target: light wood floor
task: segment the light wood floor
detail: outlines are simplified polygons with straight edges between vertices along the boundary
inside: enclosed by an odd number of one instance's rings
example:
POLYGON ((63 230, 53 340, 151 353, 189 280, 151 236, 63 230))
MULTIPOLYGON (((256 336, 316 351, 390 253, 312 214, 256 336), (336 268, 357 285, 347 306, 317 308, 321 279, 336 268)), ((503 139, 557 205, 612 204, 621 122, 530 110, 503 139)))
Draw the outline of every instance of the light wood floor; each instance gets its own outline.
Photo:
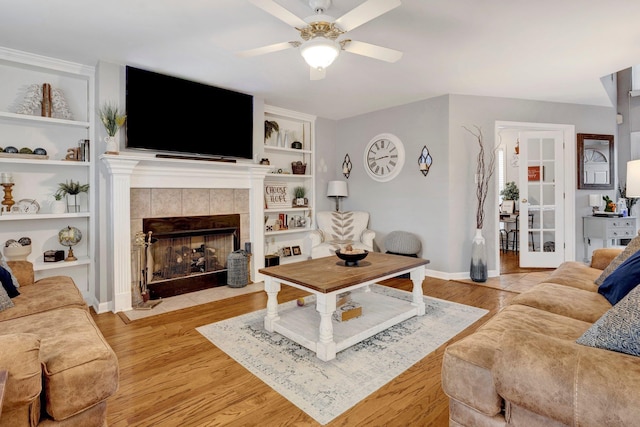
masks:
MULTIPOLYGON (((160 315, 126 324, 117 315, 106 313, 93 316, 99 327, 118 356, 120 365, 120 385, 117 394, 108 401, 108 425, 116 426, 318 426, 316 422, 213 345, 196 331, 196 327, 263 308, 266 304, 266 294, 259 292, 160 315)), ((469 334, 509 302, 516 294, 508 291, 450 281, 427 278, 422 286, 426 295, 488 309, 490 313, 332 422, 329 426, 448 426, 448 401, 441 389, 440 377, 443 352, 446 345, 469 334)), ((301 291, 284 286, 279 299, 283 302, 302 296, 301 291)), ((390 286, 410 290, 410 279, 394 279, 386 282, 390 286)))

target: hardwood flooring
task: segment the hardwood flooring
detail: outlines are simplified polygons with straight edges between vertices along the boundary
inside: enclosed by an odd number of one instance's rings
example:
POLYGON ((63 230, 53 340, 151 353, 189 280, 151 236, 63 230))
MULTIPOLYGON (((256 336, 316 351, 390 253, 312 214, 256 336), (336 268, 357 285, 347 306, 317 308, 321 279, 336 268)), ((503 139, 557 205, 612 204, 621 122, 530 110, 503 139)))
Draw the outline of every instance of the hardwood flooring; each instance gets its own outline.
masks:
MULTIPOLYGON (((263 308, 266 304, 266 294, 259 292, 163 314, 125 324, 119 316, 112 313, 93 314, 98 326, 118 356, 120 365, 120 384, 118 392, 108 402, 108 424, 115 427, 128 426, 318 426, 315 421, 213 345, 196 331, 196 327, 263 308)), ((431 296, 487 309, 490 313, 332 422, 328 426, 448 426, 448 400, 441 388, 440 376, 443 351, 448 344, 471 333, 509 302, 516 294, 508 291, 450 281, 428 278, 423 283, 424 294, 431 296)), ((302 291, 284 286, 279 299, 283 302, 303 296, 302 291)), ((411 281, 407 279, 391 279, 384 284, 406 290, 411 290, 411 281)))

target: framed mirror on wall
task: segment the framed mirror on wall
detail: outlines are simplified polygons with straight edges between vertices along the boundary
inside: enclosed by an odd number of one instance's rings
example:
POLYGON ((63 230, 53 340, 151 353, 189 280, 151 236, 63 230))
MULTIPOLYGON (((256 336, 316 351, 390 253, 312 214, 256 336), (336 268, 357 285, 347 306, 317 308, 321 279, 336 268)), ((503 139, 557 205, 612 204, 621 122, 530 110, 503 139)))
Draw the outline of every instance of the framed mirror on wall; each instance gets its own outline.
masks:
POLYGON ((614 135, 585 134, 577 133, 577 153, 578 189, 595 189, 610 190, 614 189, 614 135))

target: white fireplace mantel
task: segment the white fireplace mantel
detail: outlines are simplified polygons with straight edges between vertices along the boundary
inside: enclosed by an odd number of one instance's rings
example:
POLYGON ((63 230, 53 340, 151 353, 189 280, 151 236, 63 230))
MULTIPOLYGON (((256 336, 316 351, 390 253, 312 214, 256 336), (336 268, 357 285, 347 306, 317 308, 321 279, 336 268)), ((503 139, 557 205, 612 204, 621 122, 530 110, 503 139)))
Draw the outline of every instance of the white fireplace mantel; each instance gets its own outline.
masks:
POLYGON ((264 179, 270 167, 249 163, 236 163, 195 160, 172 159, 130 155, 112 155, 104 154, 99 157, 103 164, 107 179, 108 199, 107 226, 107 262, 108 282, 112 288, 110 293, 113 297, 113 313, 132 309, 131 280, 131 253, 130 192, 131 188, 208 188, 249 189, 250 205, 250 235, 253 251, 252 277, 259 278, 258 269, 263 266, 260 261, 264 259, 263 198, 264 179))

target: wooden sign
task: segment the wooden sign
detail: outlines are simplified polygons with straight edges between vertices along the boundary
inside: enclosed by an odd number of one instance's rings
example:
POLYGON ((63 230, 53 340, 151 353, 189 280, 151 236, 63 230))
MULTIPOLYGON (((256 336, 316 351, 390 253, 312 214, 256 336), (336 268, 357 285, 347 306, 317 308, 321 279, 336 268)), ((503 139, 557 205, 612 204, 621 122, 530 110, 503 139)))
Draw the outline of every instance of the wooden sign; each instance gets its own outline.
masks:
POLYGON ((291 208, 291 201, 290 196, 288 193, 288 188, 286 183, 278 182, 265 182, 265 201, 267 209, 272 209, 291 208))
POLYGON ((528 181, 540 181, 542 178, 542 170, 541 166, 529 166, 528 169, 528 181))

